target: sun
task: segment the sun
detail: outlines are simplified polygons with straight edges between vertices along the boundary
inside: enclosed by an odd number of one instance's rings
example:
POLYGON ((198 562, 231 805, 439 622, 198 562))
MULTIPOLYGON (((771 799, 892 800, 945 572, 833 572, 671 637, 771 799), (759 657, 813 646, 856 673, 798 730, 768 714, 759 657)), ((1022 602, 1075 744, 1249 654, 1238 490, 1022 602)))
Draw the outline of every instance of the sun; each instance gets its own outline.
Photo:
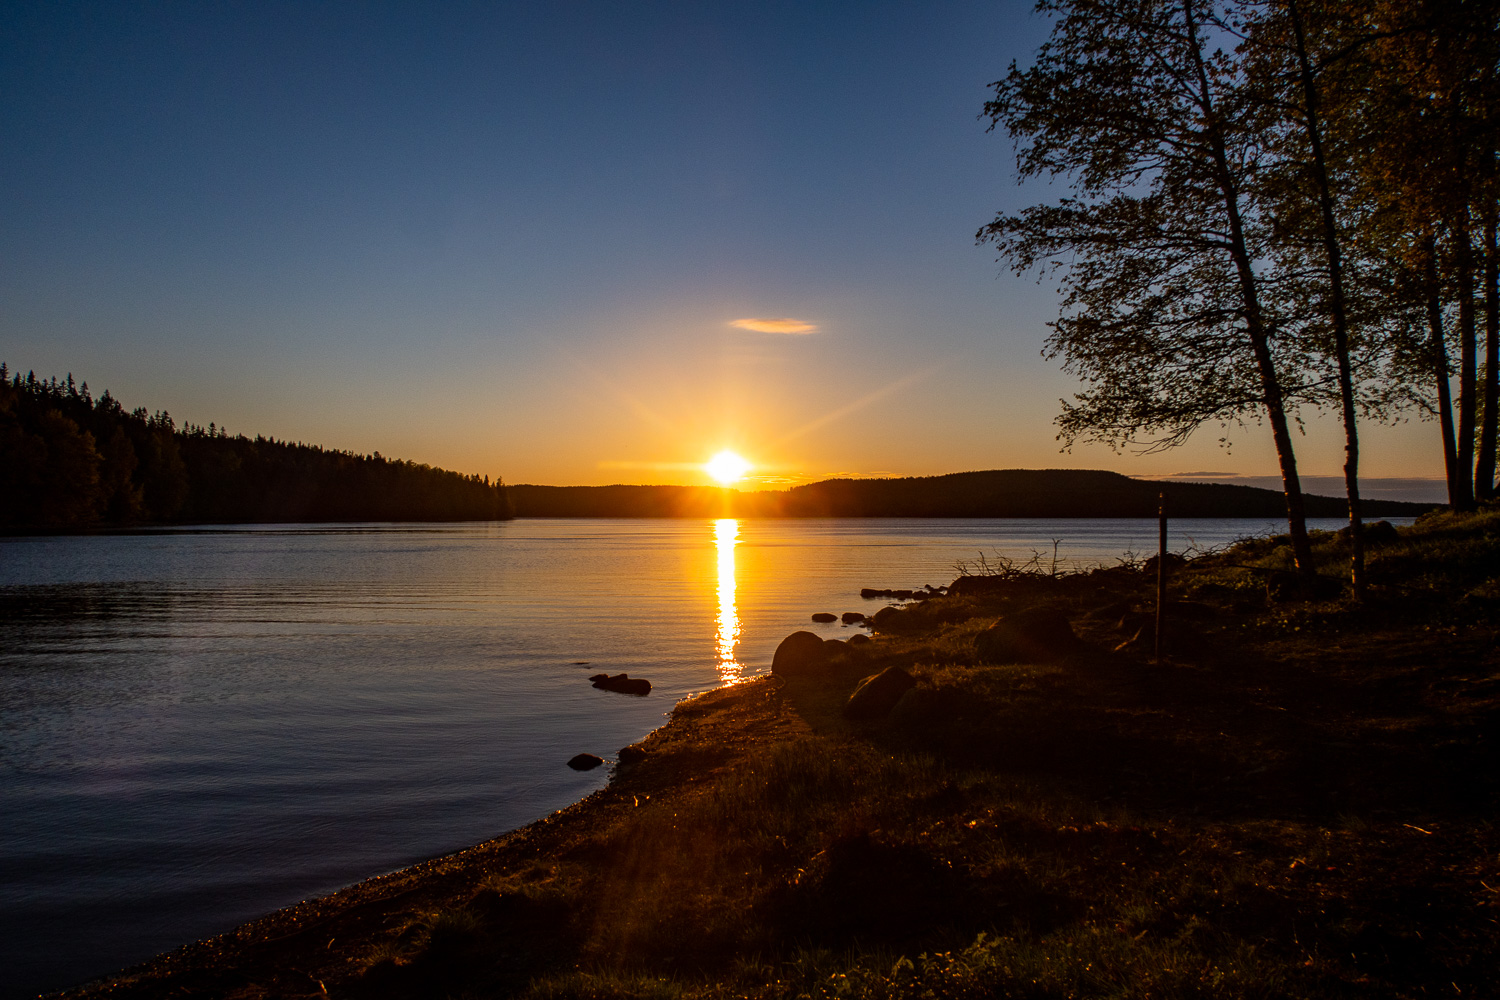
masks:
POLYGON ((748 461, 733 451, 724 450, 713 456, 703 467, 707 474, 722 484, 728 485, 741 479, 752 466, 748 461))

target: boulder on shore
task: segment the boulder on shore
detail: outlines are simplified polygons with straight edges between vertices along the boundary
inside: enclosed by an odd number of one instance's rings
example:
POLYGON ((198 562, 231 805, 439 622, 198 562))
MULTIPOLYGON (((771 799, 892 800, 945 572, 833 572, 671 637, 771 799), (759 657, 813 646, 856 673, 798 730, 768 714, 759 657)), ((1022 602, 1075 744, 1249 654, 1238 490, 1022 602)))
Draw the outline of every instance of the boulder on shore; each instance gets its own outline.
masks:
POLYGON ((828 662, 830 652, 821 637, 809 631, 797 631, 786 637, 778 646, 773 657, 772 673, 787 676, 807 675, 828 662))
MULTIPOLYGON (((1363 524, 1361 535, 1366 547, 1376 547, 1392 543, 1400 540, 1399 532, 1388 520, 1378 520, 1363 524)), ((1352 534, 1350 527, 1346 526, 1337 532, 1339 538, 1347 540, 1352 534)))
POLYGON ((618 693, 640 696, 648 695, 652 689, 649 680, 638 678, 631 678, 625 673, 613 676, 602 674, 593 675, 590 679, 594 687, 618 693))
POLYGON ((917 685, 915 679, 900 666, 892 666, 878 674, 866 678, 860 682, 844 706, 843 715, 850 720, 871 720, 884 718, 904 695, 917 685))
POLYGON ((951 597, 969 598, 992 594, 1004 590, 1012 581, 1008 578, 996 575, 978 575, 974 576, 962 576, 953 581, 947 588, 947 594, 951 597))
POLYGON ((1050 608, 1032 608, 1008 616, 975 638, 975 653, 979 662, 997 664, 1024 662, 1055 662, 1076 651, 1080 642, 1063 612, 1050 608))

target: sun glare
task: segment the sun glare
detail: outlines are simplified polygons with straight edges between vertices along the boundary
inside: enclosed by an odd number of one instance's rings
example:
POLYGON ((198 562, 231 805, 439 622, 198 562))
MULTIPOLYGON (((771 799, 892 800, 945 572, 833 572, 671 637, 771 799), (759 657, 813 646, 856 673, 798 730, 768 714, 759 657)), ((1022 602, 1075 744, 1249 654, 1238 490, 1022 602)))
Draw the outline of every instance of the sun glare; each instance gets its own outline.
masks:
POLYGON ((725 450, 714 455, 704 466, 704 471, 714 479, 725 485, 739 480, 751 469, 751 464, 739 455, 731 451, 725 450))

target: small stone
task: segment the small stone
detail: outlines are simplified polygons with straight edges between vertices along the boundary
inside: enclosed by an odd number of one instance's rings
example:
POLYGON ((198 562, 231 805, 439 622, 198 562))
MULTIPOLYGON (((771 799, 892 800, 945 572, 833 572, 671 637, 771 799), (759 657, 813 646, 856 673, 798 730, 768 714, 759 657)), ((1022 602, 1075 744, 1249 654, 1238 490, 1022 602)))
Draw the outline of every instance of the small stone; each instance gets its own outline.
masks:
POLYGON ((648 680, 640 678, 631 678, 625 673, 613 676, 603 674, 590 677, 594 687, 618 693, 642 696, 649 694, 652 686, 648 680))
POLYGON ((837 621, 837 616, 833 614, 824 612, 811 614, 811 620, 820 623, 827 623, 837 621))
POLYGON ((566 763, 571 768, 578 771, 586 771, 596 768, 604 763, 603 759, 596 755, 588 753, 578 753, 566 763))

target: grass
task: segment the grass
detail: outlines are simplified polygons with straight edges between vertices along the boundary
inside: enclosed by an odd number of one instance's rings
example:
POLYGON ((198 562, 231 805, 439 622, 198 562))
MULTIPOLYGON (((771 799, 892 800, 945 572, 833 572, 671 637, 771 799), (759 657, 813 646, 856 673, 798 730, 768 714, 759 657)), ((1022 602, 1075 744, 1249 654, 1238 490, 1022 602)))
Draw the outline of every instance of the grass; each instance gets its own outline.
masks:
MULTIPOLYGON (((1131 638, 1149 604, 1155 575, 1130 565, 1072 574, 1014 572, 993 589, 928 600, 888 620, 876 641, 848 652, 812 680, 763 679, 685 702, 645 744, 645 762, 618 769, 609 788, 571 810, 498 841, 315 902, 157 962, 107 990, 113 995, 309 993, 371 997, 813 998, 860 997, 1352 998, 1486 995, 1500 979, 1500 832, 1496 828, 1500 671, 1493 614, 1500 557, 1500 512, 1431 516, 1370 552, 1370 600, 1267 601, 1267 578, 1289 558, 1281 539, 1255 540, 1195 559, 1172 573, 1168 661, 1155 665, 1131 638), (1040 604, 1064 610, 1085 644, 1037 664, 976 663, 973 638, 1003 616, 1040 604), (839 710, 858 679, 898 664, 919 682, 884 721, 849 723, 839 710)), ((1318 534, 1314 554, 1330 577, 1348 561, 1344 539, 1318 534)))

